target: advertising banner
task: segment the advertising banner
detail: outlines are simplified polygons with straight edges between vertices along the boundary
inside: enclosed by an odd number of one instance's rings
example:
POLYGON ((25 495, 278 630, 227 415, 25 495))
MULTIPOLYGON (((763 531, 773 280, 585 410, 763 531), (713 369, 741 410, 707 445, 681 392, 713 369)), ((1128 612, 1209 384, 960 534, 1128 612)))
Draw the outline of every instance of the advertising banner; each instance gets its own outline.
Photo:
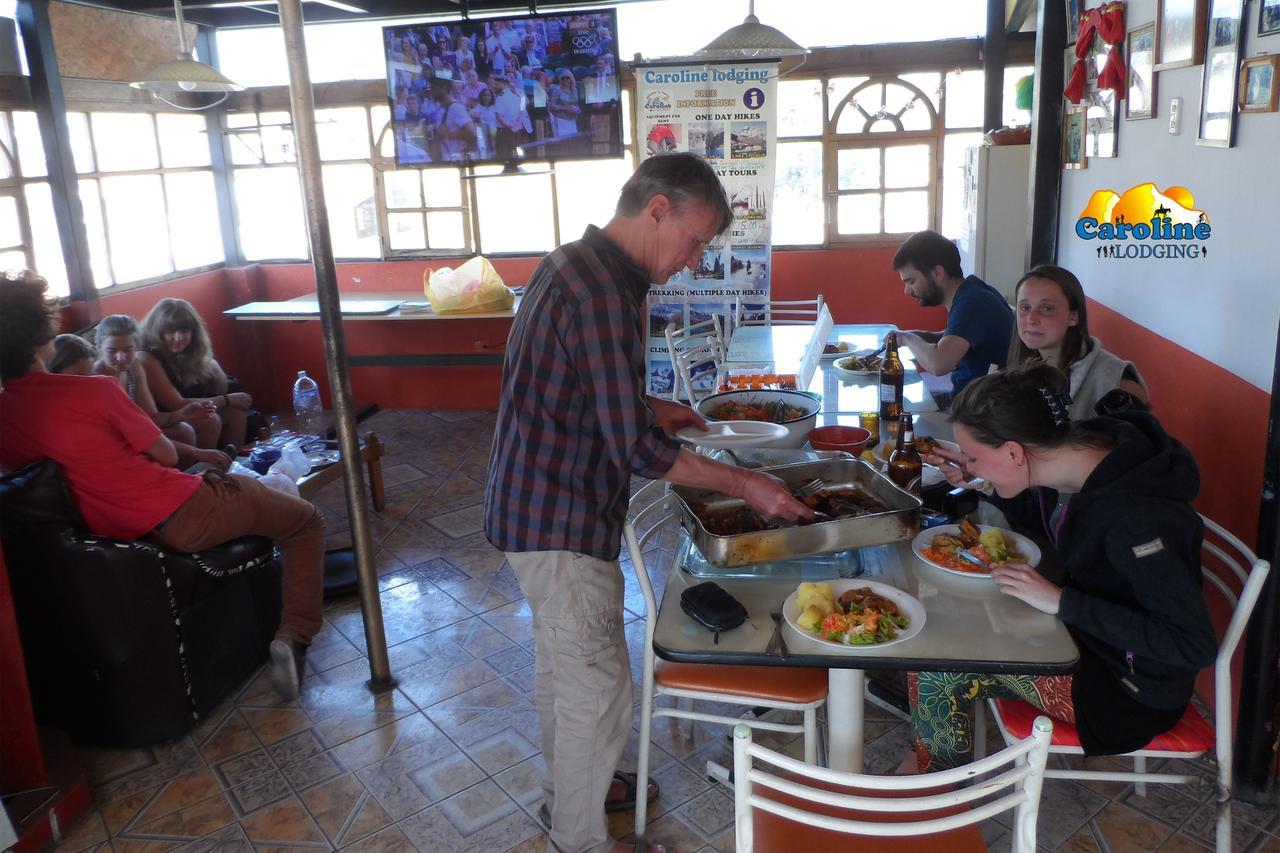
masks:
MULTIPOLYGON (((651 289, 649 296, 649 393, 669 397, 676 375, 665 340, 666 329, 676 330, 710 319, 712 315, 731 316, 740 302, 747 315, 769 300, 771 267, 771 223, 776 152, 776 87, 779 65, 776 61, 637 65, 637 129, 641 159, 679 151, 698 153, 709 161, 721 179, 734 212, 734 222, 726 232, 706 248, 697 269, 687 269, 667 283, 651 289)), ((709 372, 694 379, 697 386, 709 388, 714 378, 709 372)))

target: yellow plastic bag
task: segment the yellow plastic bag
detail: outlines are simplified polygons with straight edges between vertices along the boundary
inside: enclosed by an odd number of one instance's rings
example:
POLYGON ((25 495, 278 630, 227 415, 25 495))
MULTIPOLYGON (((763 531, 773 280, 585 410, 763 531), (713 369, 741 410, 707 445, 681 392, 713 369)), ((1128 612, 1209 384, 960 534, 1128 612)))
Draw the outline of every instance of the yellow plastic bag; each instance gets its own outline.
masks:
POLYGON ((505 284, 490 262, 484 256, 475 256, 456 269, 445 267, 433 271, 429 269, 424 272, 424 292, 436 314, 464 313, 489 313, 507 311, 513 307, 515 298, 513 293, 505 284))

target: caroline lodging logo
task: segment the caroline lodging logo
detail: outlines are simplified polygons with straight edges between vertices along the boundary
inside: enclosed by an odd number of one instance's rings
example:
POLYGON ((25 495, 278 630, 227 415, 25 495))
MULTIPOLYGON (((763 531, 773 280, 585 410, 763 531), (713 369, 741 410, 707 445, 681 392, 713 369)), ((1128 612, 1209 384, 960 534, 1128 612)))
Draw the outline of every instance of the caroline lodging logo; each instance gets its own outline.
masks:
POLYGON ((1132 186, 1121 195, 1112 190, 1096 191, 1076 221, 1075 232, 1080 239, 1095 241, 1098 258, 1125 259, 1199 259, 1207 256, 1207 243, 1213 233, 1206 212, 1196 209, 1194 195, 1187 188, 1175 186, 1159 191, 1152 182, 1132 186))

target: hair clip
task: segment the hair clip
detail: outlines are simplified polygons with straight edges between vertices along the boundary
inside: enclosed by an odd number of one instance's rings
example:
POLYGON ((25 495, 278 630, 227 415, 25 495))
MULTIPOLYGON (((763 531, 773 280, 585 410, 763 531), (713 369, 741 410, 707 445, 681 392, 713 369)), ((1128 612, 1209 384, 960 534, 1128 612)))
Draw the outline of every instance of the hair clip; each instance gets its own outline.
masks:
POLYGON ((1045 386, 1040 386, 1039 390, 1046 402, 1054 421, 1055 427, 1061 428, 1070 424, 1069 408, 1071 400, 1069 394, 1056 394, 1045 386))

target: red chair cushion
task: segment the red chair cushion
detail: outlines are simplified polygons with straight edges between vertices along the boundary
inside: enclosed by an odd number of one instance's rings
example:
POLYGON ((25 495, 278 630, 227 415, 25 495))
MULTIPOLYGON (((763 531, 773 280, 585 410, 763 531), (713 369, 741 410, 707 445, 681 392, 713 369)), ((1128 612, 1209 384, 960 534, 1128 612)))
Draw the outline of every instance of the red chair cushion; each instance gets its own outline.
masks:
POLYGON ((672 689, 688 689, 741 697, 753 697, 800 704, 818 701, 826 697, 828 690, 828 673, 826 669, 791 667, 693 664, 658 661, 655 667, 655 680, 657 684, 672 689))
MULTIPOLYGON (((1215 744, 1215 735, 1213 726, 1204 720, 1194 706, 1189 704, 1184 714, 1173 728, 1157 736, 1142 749, 1149 751, 1197 753, 1213 750, 1215 744)), ((1029 736, 1034 719, 1045 712, 1022 700, 994 699, 996 712, 1012 737, 1021 739, 1029 736)), ((1052 746, 1079 748, 1081 746, 1077 730, 1073 725, 1054 719, 1052 746)))

